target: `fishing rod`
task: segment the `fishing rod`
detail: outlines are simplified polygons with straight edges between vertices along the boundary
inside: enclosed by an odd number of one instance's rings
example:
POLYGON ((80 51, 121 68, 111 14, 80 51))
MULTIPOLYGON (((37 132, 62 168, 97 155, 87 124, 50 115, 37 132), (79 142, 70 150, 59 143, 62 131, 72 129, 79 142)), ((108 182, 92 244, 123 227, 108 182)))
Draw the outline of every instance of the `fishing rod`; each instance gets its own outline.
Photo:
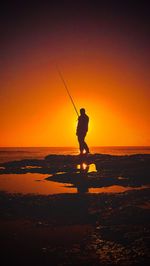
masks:
POLYGON ((57 70, 60 77, 63 83, 69 97, 72 103, 76 113, 79 118, 79 114, 76 107, 74 102, 72 96, 71 96, 65 81, 62 75, 62 74, 58 68, 57 66, 57 70))

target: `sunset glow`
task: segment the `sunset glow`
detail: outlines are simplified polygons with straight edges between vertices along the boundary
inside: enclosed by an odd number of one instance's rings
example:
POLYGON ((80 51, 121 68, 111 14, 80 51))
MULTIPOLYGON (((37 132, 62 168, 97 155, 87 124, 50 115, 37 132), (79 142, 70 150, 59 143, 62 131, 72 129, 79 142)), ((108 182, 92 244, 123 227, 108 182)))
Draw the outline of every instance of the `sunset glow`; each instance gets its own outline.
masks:
POLYGON ((131 145, 150 145, 149 110, 149 82, 148 78, 149 70, 148 64, 149 60, 147 39, 144 30, 135 31, 135 24, 121 20, 122 30, 119 30, 119 23, 113 18, 102 18, 97 21, 94 20, 94 16, 87 17, 87 13, 82 19, 81 13, 78 20, 75 16, 65 18, 62 16, 49 17, 48 13, 42 15, 42 21, 38 20, 41 15, 38 9, 39 13, 25 24, 23 30, 19 24, 6 31, 5 38, 5 46, 3 56, 3 63, 0 98, 1 113, 0 122, 1 126, 0 137, 0 146, 77 146, 76 131, 77 117, 72 105, 56 69, 58 63, 78 110, 83 106, 90 118, 89 131, 87 136, 88 146, 131 145))

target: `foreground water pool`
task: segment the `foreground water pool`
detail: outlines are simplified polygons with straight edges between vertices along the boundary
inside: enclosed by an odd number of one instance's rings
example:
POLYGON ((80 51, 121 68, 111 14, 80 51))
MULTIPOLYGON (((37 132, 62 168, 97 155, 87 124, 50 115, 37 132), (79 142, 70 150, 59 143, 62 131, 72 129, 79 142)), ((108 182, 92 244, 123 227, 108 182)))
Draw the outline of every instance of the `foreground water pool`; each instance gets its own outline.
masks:
POLYGON ((137 188, 119 186, 115 185, 111 186, 94 188, 90 187, 84 187, 84 184, 82 184, 82 187, 75 187, 71 184, 57 182, 51 181, 47 182, 46 178, 50 176, 51 175, 43 174, 39 174, 27 173, 25 174, 4 174, 0 175, 0 191, 3 191, 11 193, 34 194, 40 194, 47 195, 51 194, 70 193, 116 193, 123 192, 128 190, 137 189, 141 189, 146 188, 146 186, 136 187, 137 188))

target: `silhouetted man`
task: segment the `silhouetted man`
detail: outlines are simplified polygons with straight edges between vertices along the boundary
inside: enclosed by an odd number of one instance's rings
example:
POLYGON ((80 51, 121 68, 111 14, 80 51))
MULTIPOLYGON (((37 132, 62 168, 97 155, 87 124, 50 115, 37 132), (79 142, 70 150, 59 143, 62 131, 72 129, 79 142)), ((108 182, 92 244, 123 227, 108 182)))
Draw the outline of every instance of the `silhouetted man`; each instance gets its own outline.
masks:
POLYGON ((82 108, 80 110, 80 115, 78 119, 78 122, 76 134, 78 137, 79 144, 80 154, 84 154, 84 149, 85 151, 86 155, 87 154, 89 153, 89 149, 85 141, 84 141, 86 134, 88 130, 89 117, 85 114, 85 110, 86 109, 82 108))

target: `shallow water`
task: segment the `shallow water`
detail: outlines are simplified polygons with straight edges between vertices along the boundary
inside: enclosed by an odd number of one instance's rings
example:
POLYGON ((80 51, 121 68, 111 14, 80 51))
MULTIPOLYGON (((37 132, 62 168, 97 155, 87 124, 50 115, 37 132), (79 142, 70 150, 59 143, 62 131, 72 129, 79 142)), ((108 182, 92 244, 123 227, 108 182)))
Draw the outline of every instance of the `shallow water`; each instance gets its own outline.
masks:
POLYGON ((64 184, 53 182, 48 182, 44 179, 51 175, 25 173, 27 174, 2 174, 0 177, 0 190, 2 191, 6 191, 10 193, 19 193, 26 194, 30 193, 35 194, 42 194, 46 195, 50 194, 69 193, 76 193, 76 189, 75 188, 71 188, 69 189, 64 186, 70 185, 68 184, 64 184))
POLYGON ((32 194, 36 194, 47 195, 52 194, 73 193, 118 193, 123 192, 134 189, 141 189, 146 188, 146 186, 136 187, 137 188, 130 187, 126 187, 114 185, 112 186, 96 188, 90 188, 85 185, 87 184, 81 184, 77 187, 75 187, 71 184, 67 183, 63 183, 51 181, 47 181, 46 178, 51 176, 46 174, 31 173, 27 173, 25 174, 4 174, 0 175, 0 191, 3 191, 11 193, 32 194))

